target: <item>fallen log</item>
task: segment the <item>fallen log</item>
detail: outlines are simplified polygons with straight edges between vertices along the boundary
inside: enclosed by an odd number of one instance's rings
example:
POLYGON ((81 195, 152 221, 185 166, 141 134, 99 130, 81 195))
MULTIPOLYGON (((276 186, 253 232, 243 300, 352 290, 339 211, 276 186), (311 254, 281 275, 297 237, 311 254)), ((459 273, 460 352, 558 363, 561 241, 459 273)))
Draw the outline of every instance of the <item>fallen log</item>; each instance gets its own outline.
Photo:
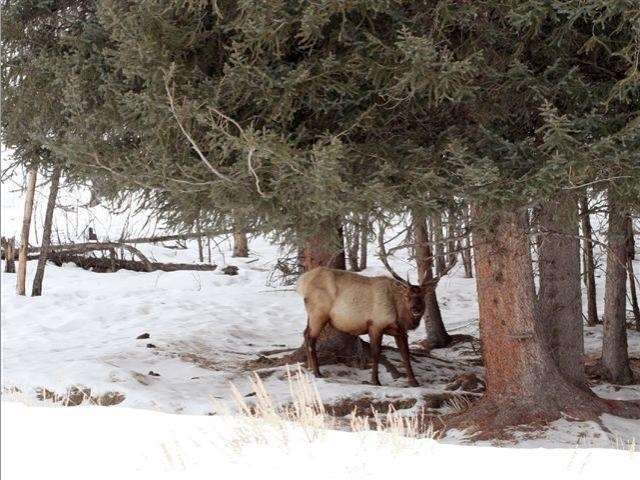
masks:
POLYGON ((204 237, 211 237, 229 233, 227 230, 204 230, 199 232, 192 232, 181 234, 176 234, 151 237, 144 237, 123 239, 118 242, 131 244, 142 243, 156 243, 170 241, 194 239, 204 237))
POLYGON ((115 249, 123 249, 138 257, 144 268, 144 271, 152 271, 151 263, 144 254, 134 247, 123 243, 115 242, 88 242, 90 243, 85 243, 61 245, 50 246, 50 253, 86 253, 94 251, 109 251, 111 258, 108 260, 112 262, 116 260, 115 249))
POLYGON ((78 255, 77 252, 49 252, 48 259, 59 267, 66 263, 73 263, 84 269, 91 270, 97 272, 113 272, 121 269, 144 272, 159 271, 165 271, 167 272, 185 270, 194 271, 212 271, 216 269, 218 265, 150 262, 146 263, 141 261, 119 259, 112 256, 108 257, 93 257, 78 255))

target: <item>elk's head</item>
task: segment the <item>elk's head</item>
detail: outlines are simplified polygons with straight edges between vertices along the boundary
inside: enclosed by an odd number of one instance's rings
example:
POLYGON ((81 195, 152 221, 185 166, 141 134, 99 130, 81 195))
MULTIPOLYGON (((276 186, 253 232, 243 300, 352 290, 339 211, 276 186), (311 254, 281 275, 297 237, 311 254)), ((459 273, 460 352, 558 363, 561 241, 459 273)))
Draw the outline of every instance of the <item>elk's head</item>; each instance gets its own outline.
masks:
POLYGON ((456 256, 446 269, 438 277, 433 277, 426 272, 421 280, 420 285, 414 285, 409 282, 408 277, 406 280, 399 276, 391 267, 388 261, 388 256, 384 244, 384 230, 381 224, 379 232, 378 239, 380 250, 380 258, 383 264, 396 281, 402 284, 404 288, 404 296, 410 318, 410 324, 406 326, 410 329, 416 329, 425 311, 426 307, 425 296, 431 290, 435 289, 440 279, 450 271, 456 263, 456 256))
POLYGON ((410 315, 415 323, 419 323, 420 320, 424 313, 426 305, 425 302, 425 290, 420 286, 408 284, 405 289, 405 297, 410 315))

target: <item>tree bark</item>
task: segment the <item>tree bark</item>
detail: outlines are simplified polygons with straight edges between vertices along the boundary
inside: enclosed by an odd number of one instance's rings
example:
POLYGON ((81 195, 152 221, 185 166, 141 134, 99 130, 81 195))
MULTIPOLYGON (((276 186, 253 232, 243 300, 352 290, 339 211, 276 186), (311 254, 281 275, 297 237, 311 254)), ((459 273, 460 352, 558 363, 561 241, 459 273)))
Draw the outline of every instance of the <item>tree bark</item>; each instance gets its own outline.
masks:
MULTIPOLYGON (((451 338, 444 326, 436 293, 435 288, 431 288, 427 290, 425 297, 425 312, 424 316, 426 333, 427 337, 425 343, 425 347, 430 349, 447 347, 451 342, 451 338)), ((433 258, 431 248, 429 244, 429 236, 426 223, 426 217, 415 210, 412 214, 412 219, 415 244, 415 253, 418 270, 419 279, 433 279, 433 258)))
POLYGON ((15 238, 13 237, 8 238, 2 237, 2 248, 5 261, 5 273, 15 273, 15 238))
MULTIPOLYGON (((486 374, 486 389, 484 398, 447 425, 457 428, 474 426, 481 431, 491 433, 511 426, 534 422, 545 422, 560 418, 563 413, 574 417, 595 419, 604 410, 612 408, 588 390, 575 386, 561 374, 548 348, 544 332, 537 313, 531 254, 526 227, 526 214, 513 211, 501 211, 485 216, 490 211, 474 206, 474 253, 480 315, 480 330, 486 374), (478 226, 479 218, 483 226, 478 226)), ((627 414, 636 416, 640 409, 631 405, 627 414)))
POLYGON ((343 229, 341 224, 334 222, 326 222, 320 230, 324 233, 310 238, 307 242, 302 251, 302 263, 305 271, 309 271, 316 267, 323 266, 342 270, 346 270, 346 261, 345 257, 343 229))
POLYGON ((51 242, 51 234, 53 218, 58 191, 61 172, 61 167, 56 165, 53 169, 51 180, 50 190, 46 209, 45 216, 42 241, 37 268, 32 287, 32 296, 40 296, 42 293, 43 282, 48 253, 49 253, 51 242))
POLYGON ((446 268, 444 250, 442 220, 441 213, 436 213, 431 216, 433 232, 433 236, 435 257, 435 263, 436 275, 439 277, 446 268))
POLYGON ((26 196, 25 197, 23 220, 21 235, 21 243, 19 251, 19 260, 18 265, 16 290, 18 295, 26 295, 26 278, 27 258, 29 238, 35 191, 37 172, 35 168, 31 168, 28 172, 26 196))
POLYGON ((625 222, 626 212, 615 190, 609 188, 608 195, 608 246, 606 276, 602 360, 602 370, 603 378, 612 383, 619 384, 628 384, 633 382, 633 374, 630 368, 627 347, 626 320, 626 268, 628 255, 626 241, 625 222))
POLYGON ((627 270, 629 282, 629 290, 632 310, 634 317, 636 331, 640 331, 640 308, 638 302, 633 262, 635 258, 635 242, 633 226, 633 222, 631 216, 627 216, 625 227, 626 235, 627 261, 627 270))
POLYGON ((580 284, 580 242, 578 236, 578 200, 572 193, 564 193, 545 203, 539 211, 539 220, 540 238, 538 255, 540 278, 540 287, 538 296, 540 313, 540 322, 546 334, 549 348, 554 359, 562 374, 576 385, 582 387, 586 385, 582 315, 582 296, 580 284))
POLYGON ((233 233, 234 244, 233 247, 233 257, 248 257, 249 255, 248 241, 246 231, 242 229, 235 229, 233 233))
POLYGON ((587 293, 587 326, 594 326, 599 323, 597 311, 594 256, 593 257, 592 230, 589 215, 588 199, 586 194, 581 196, 579 200, 580 204, 581 217, 582 235, 585 239, 583 241, 583 250, 584 276, 587 293))

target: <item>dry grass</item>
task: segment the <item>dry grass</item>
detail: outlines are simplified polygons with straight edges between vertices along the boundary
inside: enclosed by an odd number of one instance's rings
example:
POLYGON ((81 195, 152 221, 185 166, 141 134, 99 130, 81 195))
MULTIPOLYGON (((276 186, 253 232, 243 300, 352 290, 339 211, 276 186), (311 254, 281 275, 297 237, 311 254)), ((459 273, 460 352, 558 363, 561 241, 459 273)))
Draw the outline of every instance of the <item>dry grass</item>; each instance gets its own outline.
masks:
POLYGON ((390 403, 386 412, 380 412, 372 407, 372 415, 360 415, 356 406, 348 419, 339 419, 329 413, 321 398, 312 376, 307 373, 299 365, 293 371, 287 366, 286 372, 291 400, 288 404, 277 404, 269 393, 260 377, 255 372, 251 379, 252 399, 250 403, 232 383, 231 389, 237 412, 232 412, 214 398, 216 411, 225 414, 239 414, 244 418, 244 422, 236 422, 234 437, 231 442, 236 450, 248 444, 262 444, 278 442, 284 447, 288 444, 291 436, 301 431, 308 442, 316 441, 329 430, 347 430, 353 432, 374 431, 384 433, 398 446, 398 439, 415 438, 434 438, 438 435, 423 408, 418 415, 407 416, 401 413, 390 403))

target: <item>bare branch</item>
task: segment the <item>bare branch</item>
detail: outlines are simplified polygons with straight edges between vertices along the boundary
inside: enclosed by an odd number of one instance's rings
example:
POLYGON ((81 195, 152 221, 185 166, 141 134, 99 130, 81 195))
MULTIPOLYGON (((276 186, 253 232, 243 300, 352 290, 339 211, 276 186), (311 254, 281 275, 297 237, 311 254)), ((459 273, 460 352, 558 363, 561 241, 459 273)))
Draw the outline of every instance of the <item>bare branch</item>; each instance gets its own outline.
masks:
POLYGON ((173 96, 170 86, 169 88, 168 76, 165 74, 165 88, 171 111, 180 129, 200 158, 204 164, 208 167, 211 172, 223 181, 233 182, 230 178, 223 174, 210 163, 197 144, 182 124, 176 110, 173 96))

